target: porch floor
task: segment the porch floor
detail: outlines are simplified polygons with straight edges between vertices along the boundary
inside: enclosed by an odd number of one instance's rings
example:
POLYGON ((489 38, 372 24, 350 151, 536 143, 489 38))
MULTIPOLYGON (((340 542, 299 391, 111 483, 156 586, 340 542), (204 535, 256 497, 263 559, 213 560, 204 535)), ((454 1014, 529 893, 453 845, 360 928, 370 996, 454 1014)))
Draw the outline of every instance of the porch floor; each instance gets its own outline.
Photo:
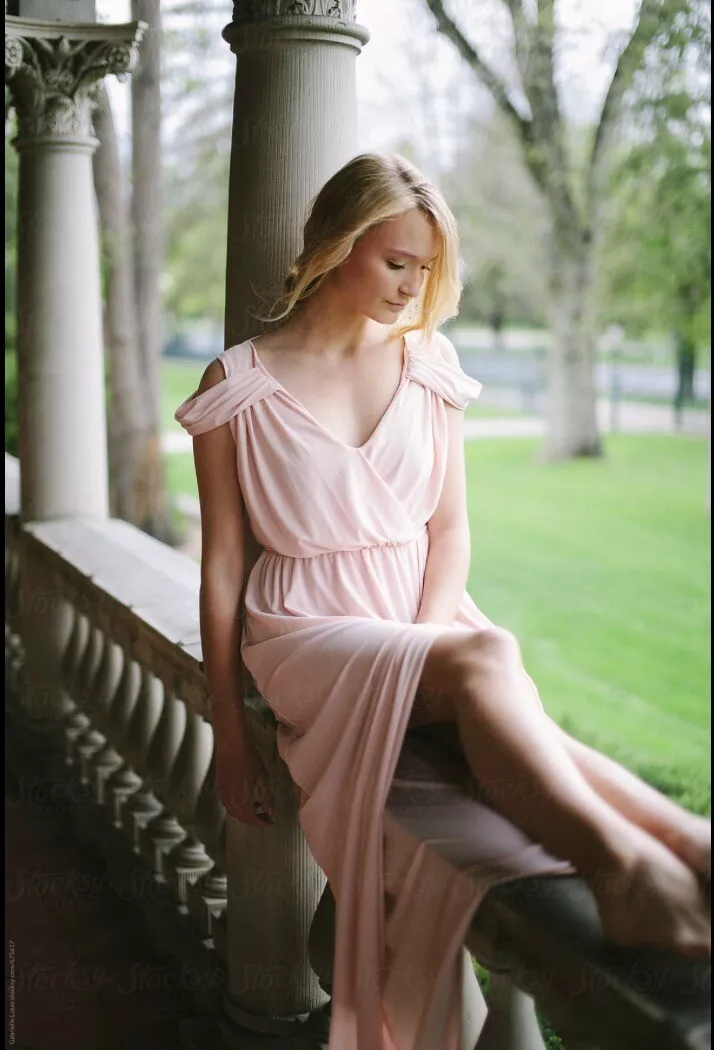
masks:
POLYGON ((141 930, 139 913, 131 901, 122 899, 109 884, 100 859, 73 834, 68 801, 57 788, 52 793, 43 782, 37 760, 28 755, 22 732, 6 716, 6 818, 5 863, 6 867, 5 1028, 7 1045, 11 1045, 11 1018, 14 1005, 14 1049, 24 1050, 180 1050, 178 1027, 181 1018, 198 1016, 190 991, 182 989, 169 959, 158 956, 141 930), (14 1004, 10 993, 10 967, 14 949, 14 1004))

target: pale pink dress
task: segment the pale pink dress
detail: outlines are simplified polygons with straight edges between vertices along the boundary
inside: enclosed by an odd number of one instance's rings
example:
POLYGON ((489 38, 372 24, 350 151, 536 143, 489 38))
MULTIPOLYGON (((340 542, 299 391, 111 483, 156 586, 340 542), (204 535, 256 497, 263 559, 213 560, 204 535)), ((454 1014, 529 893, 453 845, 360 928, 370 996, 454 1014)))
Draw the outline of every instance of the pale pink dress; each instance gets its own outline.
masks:
MULTIPOLYGON (((228 423, 236 443, 237 471, 253 534, 263 549, 246 582, 242 658, 278 721, 278 749, 302 795, 299 820, 313 856, 329 880, 336 899, 336 938, 329 1050, 472 1050, 460 1046, 461 942, 476 907, 491 885, 523 875, 572 870, 486 808, 449 804, 449 827, 433 827, 439 804, 427 808, 419 834, 459 858, 459 871, 384 813, 427 651, 447 625, 416 624, 428 551, 427 523, 436 509, 444 479, 447 451, 447 404, 461 409, 478 396, 482 385, 443 359, 436 338, 427 345, 419 332, 407 335, 401 381, 376 429, 361 448, 346 445, 317 420, 266 370, 250 339, 218 355, 227 377, 205 393, 186 399, 175 417, 192 436, 228 423), (385 917, 385 890, 397 897, 388 921, 385 917)), ((490 624, 465 590, 453 626, 471 630, 490 624)))

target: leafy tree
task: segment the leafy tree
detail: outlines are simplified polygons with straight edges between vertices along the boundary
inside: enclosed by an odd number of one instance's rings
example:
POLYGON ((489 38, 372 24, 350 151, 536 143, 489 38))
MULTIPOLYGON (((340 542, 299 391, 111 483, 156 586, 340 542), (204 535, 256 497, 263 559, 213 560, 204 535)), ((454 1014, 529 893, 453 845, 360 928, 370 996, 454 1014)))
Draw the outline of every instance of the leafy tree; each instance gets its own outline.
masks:
POLYGON ((225 5, 188 0, 166 9, 163 42, 162 92, 167 116, 164 145, 166 270, 165 307, 173 319, 207 319, 222 325, 225 311, 225 290, 228 196, 235 71, 235 58, 220 35, 227 18, 225 5))
POLYGON ((686 402, 692 400, 698 346, 710 340, 710 275, 711 137, 709 120, 687 90, 661 98, 654 107, 646 103, 649 118, 645 134, 639 134, 626 150, 622 151, 613 170, 607 230, 607 248, 600 292, 610 318, 638 331, 670 331, 676 354, 678 381, 675 405, 679 413, 686 402))
MULTIPOLYGON (((652 64, 663 74, 662 82, 684 67, 694 48, 702 47, 701 5, 695 0, 640 0, 632 32, 624 36, 590 144, 584 169, 578 173, 568 149, 566 121, 556 73, 557 54, 564 40, 553 0, 500 0, 499 11, 509 19, 512 43, 511 53, 499 69, 467 35, 447 10, 445 0, 425 0, 440 30, 451 42, 510 123, 520 147, 523 162, 547 207, 550 223, 550 293, 552 334, 548 363, 548 431, 544 453, 552 459, 603 454, 596 420, 595 335, 598 248, 608 185, 608 170, 626 96, 640 74, 649 72, 652 64)), ((473 21, 490 6, 483 0, 461 8, 473 21)))

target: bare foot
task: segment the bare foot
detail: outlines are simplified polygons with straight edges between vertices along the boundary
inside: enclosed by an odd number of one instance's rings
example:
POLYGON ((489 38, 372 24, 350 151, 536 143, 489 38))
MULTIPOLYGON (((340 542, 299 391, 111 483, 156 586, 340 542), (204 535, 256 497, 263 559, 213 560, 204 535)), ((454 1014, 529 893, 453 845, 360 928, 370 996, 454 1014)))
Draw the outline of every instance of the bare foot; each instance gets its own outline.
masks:
POLYGON ((632 841, 633 852, 622 854, 611 869, 584 876, 595 897, 604 934, 612 943, 629 947, 653 947, 696 958, 709 958, 711 954, 711 937, 708 910, 697 875, 666 847, 646 834, 635 834, 632 841))

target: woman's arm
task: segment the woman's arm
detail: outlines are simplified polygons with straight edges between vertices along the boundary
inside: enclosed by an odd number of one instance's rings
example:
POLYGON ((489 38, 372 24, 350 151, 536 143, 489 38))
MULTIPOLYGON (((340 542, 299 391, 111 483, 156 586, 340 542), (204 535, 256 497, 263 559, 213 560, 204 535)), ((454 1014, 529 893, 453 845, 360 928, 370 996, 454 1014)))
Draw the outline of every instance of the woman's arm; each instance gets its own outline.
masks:
MULTIPOLYGON (((241 611, 245 572, 243 511, 244 505, 237 473, 235 444, 227 423, 215 429, 194 437, 193 447, 201 514, 201 546, 200 623, 204 669, 208 687, 213 727, 218 749, 225 748, 233 753, 247 744, 247 726, 243 700, 244 688, 240 650, 242 624, 241 611)), ((225 378, 220 361, 214 361, 206 369, 198 389, 201 394, 225 378)))
MULTIPOLYGON (((422 600, 416 622, 452 623, 463 595, 469 570, 471 550, 469 525, 466 501, 466 482, 462 410, 446 404, 448 427, 447 464, 442 492, 436 509, 428 523, 429 551, 426 565, 422 600)), ((438 340, 444 359, 460 368, 456 352, 448 341, 438 340)))

